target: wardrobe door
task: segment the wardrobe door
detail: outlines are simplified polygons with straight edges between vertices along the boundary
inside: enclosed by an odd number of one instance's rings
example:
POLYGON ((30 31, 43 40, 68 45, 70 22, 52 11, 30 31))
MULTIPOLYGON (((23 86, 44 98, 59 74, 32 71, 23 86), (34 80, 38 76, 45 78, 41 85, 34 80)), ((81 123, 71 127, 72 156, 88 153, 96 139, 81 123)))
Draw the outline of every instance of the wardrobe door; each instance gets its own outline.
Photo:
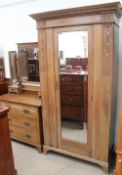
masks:
POLYGON ((55 62, 54 60, 55 66, 54 68, 55 72, 55 79, 57 86, 55 93, 56 98, 55 102, 56 110, 56 119, 57 123, 56 130, 57 128, 58 147, 63 150, 80 154, 87 155, 91 155, 92 139, 92 112, 93 82, 93 68, 92 47, 93 43, 92 38, 92 26, 78 26, 76 27, 66 27, 54 29, 54 56, 55 62))

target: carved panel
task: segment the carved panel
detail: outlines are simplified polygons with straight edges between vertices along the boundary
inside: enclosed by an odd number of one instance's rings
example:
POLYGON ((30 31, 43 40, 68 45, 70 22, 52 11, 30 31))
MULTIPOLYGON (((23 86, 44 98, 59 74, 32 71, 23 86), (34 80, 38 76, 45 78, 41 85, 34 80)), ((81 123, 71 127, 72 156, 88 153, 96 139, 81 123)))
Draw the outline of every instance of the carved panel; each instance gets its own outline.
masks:
POLYGON ((102 21, 105 22, 112 22, 113 20, 113 14, 103 14, 102 17, 102 21))
POLYGON ((47 71, 46 58, 46 39, 45 35, 46 37, 45 32, 46 31, 42 30, 40 32, 40 39, 39 37, 40 43, 39 47, 40 51, 39 49, 40 59, 40 63, 43 62, 43 67, 42 65, 41 72, 43 73, 47 71))
POLYGON ((110 69, 111 64, 112 66, 111 60, 112 62, 112 48, 113 44, 112 46, 113 40, 113 36, 112 38, 113 34, 113 25, 109 24, 104 24, 102 28, 103 29, 102 33, 103 31, 102 37, 103 35, 103 54, 102 52, 103 58, 102 57, 103 61, 103 69, 104 75, 107 79, 108 78, 111 76, 111 70, 113 69, 110 69))
POLYGON ((40 20, 42 21, 38 21, 37 24, 37 29, 43 29, 45 27, 45 23, 44 20, 40 20))

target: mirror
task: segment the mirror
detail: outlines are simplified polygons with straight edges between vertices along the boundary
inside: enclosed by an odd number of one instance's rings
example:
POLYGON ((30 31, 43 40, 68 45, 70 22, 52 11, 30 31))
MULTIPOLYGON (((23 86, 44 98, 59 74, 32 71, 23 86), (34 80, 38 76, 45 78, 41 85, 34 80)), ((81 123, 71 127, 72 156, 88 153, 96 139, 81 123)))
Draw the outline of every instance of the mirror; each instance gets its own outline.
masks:
POLYGON ((38 51, 38 47, 37 43, 21 43, 17 44, 18 46, 18 69, 20 80, 23 82, 29 81, 30 82, 38 82, 40 81, 39 74, 39 68, 38 51))
POLYGON ((18 80, 17 66, 17 62, 16 51, 10 51, 8 52, 9 56, 9 60, 10 70, 10 74, 12 82, 12 83, 16 83, 18 80))
POLYGON ((9 51, 9 55, 10 71, 11 78, 13 83, 21 82, 26 83, 30 83, 34 82, 34 83, 38 84, 38 82, 40 82, 39 72, 39 68, 38 51, 38 43, 36 42, 32 42, 34 43, 18 43, 17 46, 17 51, 9 51))
POLYGON ((70 32, 64 32, 58 33, 58 46, 59 62, 59 66, 60 88, 60 94, 61 116, 61 135, 63 139, 66 139, 82 143, 87 143, 87 130, 88 122, 87 124, 88 102, 88 31, 72 31, 70 32))

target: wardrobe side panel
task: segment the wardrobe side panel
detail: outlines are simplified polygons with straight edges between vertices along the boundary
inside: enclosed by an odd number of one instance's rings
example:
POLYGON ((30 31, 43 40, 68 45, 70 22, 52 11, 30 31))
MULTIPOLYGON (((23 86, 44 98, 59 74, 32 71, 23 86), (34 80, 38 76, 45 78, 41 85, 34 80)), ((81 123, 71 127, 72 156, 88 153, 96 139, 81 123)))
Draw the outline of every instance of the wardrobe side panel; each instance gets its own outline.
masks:
POLYGON ((47 55, 46 50, 47 52, 46 47, 47 49, 46 43, 47 45, 46 36, 46 31, 44 30, 38 30, 38 40, 39 54, 40 70, 41 87, 41 89, 42 97, 41 95, 42 101, 42 116, 43 120, 44 136, 44 144, 47 145, 51 145, 51 136, 50 119, 51 121, 50 116, 49 100, 48 85, 48 74, 47 59, 47 55))
POLYGON ((112 83, 112 58, 113 40, 111 37, 113 33, 113 28, 111 24, 105 24, 103 25, 94 25, 94 110, 94 129, 93 136, 94 134, 93 141, 94 142, 93 149, 93 157, 99 160, 107 162, 108 160, 108 155, 109 149, 108 151, 109 139, 110 123, 111 107, 111 103, 112 83))
POLYGON ((99 159, 99 148, 100 143, 99 136, 100 120, 101 106, 100 108, 101 100, 101 84, 102 84, 101 80, 102 72, 101 68, 102 54, 102 34, 101 36, 102 30, 102 26, 100 25, 96 25, 93 27, 94 41, 94 70, 93 75, 94 73, 93 90, 93 131, 92 152, 92 157, 96 159, 99 159))
MULTIPOLYGON (((54 44, 54 34, 53 34, 54 32, 52 28, 46 30, 47 32, 47 58, 48 74, 48 86, 49 96, 50 112, 50 116, 51 122, 50 120, 51 134, 51 146, 56 147, 54 148, 58 147, 58 130, 57 125, 58 127, 58 123, 57 116, 58 118, 56 111, 57 111, 56 94, 56 89, 60 87, 57 87, 56 81, 55 62, 55 57, 54 52, 55 54, 54 49, 55 51, 54 44)), ((57 68, 58 70, 58 66, 57 64, 57 68)))
POLYGON ((112 78, 113 76, 112 85, 112 103, 111 114, 110 129, 110 139, 109 148, 111 149, 113 147, 114 143, 115 126, 116 118, 117 101, 117 97, 118 81, 118 70, 119 54, 119 30, 118 26, 114 25, 113 26, 113 36, 110 37, 113 37, 113 57, 112 62, 113 60, 113 65, 112 78))

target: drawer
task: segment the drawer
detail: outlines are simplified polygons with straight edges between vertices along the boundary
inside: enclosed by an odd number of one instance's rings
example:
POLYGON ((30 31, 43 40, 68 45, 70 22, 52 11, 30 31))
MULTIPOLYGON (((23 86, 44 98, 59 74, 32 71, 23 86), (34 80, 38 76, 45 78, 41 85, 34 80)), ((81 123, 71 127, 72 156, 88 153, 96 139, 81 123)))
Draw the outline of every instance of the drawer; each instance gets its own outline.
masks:
POLYGON ((10 125, 10 131, 11 137, 17 140, 24 141, 28 143, 36 145, 35 144, 37 145, 40 144, 39 134, 34 132, 31 132, 24 128, 19 127, 12 125, 10 125))
POLYGON ((82 86, 72 85, 61 85, 61 94, 65 94, 78 95, 83 95, 83 86, 81 85, 82 86))
POLYGON ((75 75, 62 75, 61 74, 60 79, 61 84, 83 84, 83 76, 75 75))
POLYGON ((78 106, 82 106, 83 104, 83 97, 81 96, 65 95, 61 95, 61 104, 63 105, 67 105, 78 106))
POLYGON ((21 115, 12 116, 9 114, 8 113, 9 124, 11 124, 21 127, 25 128, 33 132, 37 132, 39 127, 38 126, 38 122, 40 121, 31 118, 20 116, 21 115))
POLYGON ((62 117, 76 120, 81 121, 82 121, 83 113, 83 108, 81 107, 76 107, 63 105, 61 107, 61 113, 62 117))
POLYGON ((10 112, 9 110, 8 115, 13 116, 13 117, 17 115, 21 117, 27 117, 37 119, 38 115, 38 108, 30 106, 18 104, 7 102, 1 102, 1 105, 4 105, 10 107, 10 112))

